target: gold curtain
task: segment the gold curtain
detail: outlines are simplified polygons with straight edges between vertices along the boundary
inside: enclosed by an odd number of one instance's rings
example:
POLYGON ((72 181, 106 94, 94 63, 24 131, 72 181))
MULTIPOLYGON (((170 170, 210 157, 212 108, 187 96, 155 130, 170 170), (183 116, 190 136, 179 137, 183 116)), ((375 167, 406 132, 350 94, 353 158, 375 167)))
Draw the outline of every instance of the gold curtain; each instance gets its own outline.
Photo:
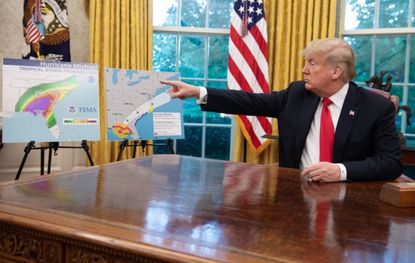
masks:
MULTIPOLYGON (((104 67, 128 69, 149 70, 152 68, 152 0, 88 0, 86 4, 89 16, 89 32, 90 36, 89 47, 89 61, 99 65, 99 77, 100 81, 99 85, 100 97, 100 115, 101 129, 100 133, 101 141, 90 143, 90 148, 93 160, 97 164, 107 163, 116 160, 119 150, 119 142, 108 142, 106 135, 106 117, 104 75, 104 67)), ((137 156, 151 154, 152 149, 146 146, 146 151, 142 153, 141 148, 137 149, 137 156)), ((131 158, 132 149, 128 147, 124 150, 123 159, 127 158, 131 158)))
MULTIPOLYGON (((304 61, 300 54, 307 44, 314 39, 331 37, 335 37, 336 31, 337 0, 264 0, 267 24, 270 78, 270 86, 273 91, 281 90, 287 87, 290 82, 302 79, 302 69, 304 61)), ((244 145, 244 139, 240 128, 235 130, 234 157, 234 161, 243 161, 246 155, 246 162, 253 163, 273 163, 278 162, 278 142, 274 141, 261 153, 257 155, 247 146, 245 152, 244 145)), ((277 130, 277 125, 276 120, 273 120, 273 133, 276 134, 277 130)))

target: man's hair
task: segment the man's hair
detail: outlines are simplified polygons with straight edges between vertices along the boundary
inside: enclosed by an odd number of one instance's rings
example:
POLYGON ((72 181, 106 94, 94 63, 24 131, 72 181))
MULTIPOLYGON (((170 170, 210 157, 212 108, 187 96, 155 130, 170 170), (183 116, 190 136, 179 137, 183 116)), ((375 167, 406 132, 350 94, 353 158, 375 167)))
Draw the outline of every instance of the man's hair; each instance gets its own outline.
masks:
POLYGON ((332 66, 337 66, 341 68, 343 72, 343 76, 342 76, 345 81, 349 81, 353 79, 356 75, 355 62, 355 56, 353 50, 349 44, 345 41, 341 39, 335 38, 328 38, 324 39, 318 39, 311 42, 302 52, 302 56, 307 59, 311 55, 316 54, 321 55, 325 57, 325 62, 332 66))

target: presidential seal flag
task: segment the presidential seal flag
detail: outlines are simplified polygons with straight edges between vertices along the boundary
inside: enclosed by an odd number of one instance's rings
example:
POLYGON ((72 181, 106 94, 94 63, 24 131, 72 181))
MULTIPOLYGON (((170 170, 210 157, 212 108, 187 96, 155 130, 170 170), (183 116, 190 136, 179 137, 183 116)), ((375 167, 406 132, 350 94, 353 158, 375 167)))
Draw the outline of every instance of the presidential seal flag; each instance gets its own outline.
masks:
POLYGON ((24 0, 24 4, 23 31, 26 45, 22 52, 22 58, 27 59, 52 60, 55 61, 65 61, 69 62, 71 60, 70 55, 69 41, 68 14, 66 0, 24 0))
MULTIPOLYGON (((254 93, 270 93, 269 82, 267 40, 267 34, 266 23, 264 15, 264 7, 263 0, 236 0, 231 15, 228 66, 228 89, 241 90, 254 93)), ((272 118, 253 116, 239 115, 236 119, 249 145, 258 153, 262 151, 270 142, 261 136, 272 133, 272 118)))

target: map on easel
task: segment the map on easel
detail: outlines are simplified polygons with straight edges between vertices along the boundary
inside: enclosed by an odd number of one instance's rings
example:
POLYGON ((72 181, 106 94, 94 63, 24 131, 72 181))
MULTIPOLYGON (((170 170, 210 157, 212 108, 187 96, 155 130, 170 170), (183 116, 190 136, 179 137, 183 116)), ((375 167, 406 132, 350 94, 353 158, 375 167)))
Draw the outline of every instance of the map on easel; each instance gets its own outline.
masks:
POLYGON ((161 80, 179 80, 179 73, 155 72, 123 69, 105 68, 106 99, 107 123, 107 136, 108 140, 141 140, 154 139, 158 140, 169 139, 184 139, 183 117, 182 112, 183 106, 181 100, 171 99, 167 91, 170 87, 159 82, 161 80))
POLYGON ((34 141, 43 142, 95 140, 100 140, 99 128, 98 66, 94 64, 88 64, 33 60, 11 59, 4 58, 3 66, 3 142, 23 142, 34 141))

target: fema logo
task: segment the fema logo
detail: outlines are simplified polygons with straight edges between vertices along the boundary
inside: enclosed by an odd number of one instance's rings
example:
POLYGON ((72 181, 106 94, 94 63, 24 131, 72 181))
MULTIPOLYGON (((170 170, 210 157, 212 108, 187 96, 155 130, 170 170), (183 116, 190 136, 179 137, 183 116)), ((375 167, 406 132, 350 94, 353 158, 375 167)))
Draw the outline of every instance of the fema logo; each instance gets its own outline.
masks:
POLYGON ((74 114, 72 113, 76 113, 76 107, 74 105, 70 105, 69 107, 68 105, 68 112, 74 114))
POLYGON ((95 82, 95 80, 94 76, 91 75, 88 77, 88 81, 91 83, 95 82))

